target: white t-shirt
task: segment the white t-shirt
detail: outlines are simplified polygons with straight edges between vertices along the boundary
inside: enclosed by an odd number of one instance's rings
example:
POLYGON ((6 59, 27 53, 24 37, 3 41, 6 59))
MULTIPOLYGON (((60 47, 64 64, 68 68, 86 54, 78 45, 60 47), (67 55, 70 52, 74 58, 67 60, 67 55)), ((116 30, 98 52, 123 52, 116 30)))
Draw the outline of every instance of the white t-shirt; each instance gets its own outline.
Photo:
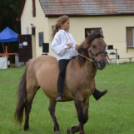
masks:
POLYGON ((57 59, 58 61, 62 59, 70 59, 78 54, 75 52, 75 45, 77 44, 72 35, 68 32, 64 30, 59 30, 55 35, 51 45, 51 48, 54 52, 55 53, 57 54, 57 59), (71 49, 67 49, 67 45, 71 45, 72 47, 71 49))

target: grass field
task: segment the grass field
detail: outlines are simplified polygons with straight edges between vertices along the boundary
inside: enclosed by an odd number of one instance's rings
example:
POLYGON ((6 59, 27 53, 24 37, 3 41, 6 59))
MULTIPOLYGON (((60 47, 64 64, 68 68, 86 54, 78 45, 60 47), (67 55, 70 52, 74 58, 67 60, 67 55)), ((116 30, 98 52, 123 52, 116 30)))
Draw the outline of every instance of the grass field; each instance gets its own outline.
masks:
MULTIPOLYGON (((108 93, 97 102, 91 95, 90 100, 90 105, 88 115, 89 113, 89 119, 85 126, 84 126, 86 134, 134 134, 134 63, 115 65, 109 65, 103 70, 98 72, 96 76, 96 87, 100 90, 108 89, 108 93)), ((0 70, 0 134, 27 134, 23 130, 23 124, 21 127, 15 123, 12 117, 14 113, 16 105, 16 96, 15 96, 17 89, 17 84, 18 86, 20 76, 23 74, 25 68, 12 68, 5 70, 0 70)), ((52 120, 48 111, 49 102, 47 97, 44 94, 41 89, 37 93, 34 99, 30 116, 30 129, 28 134, 53 134, 53 125, 52 120)), ((78 121, 75 108, 74 106, 74 102, 57 103, 56 110, 56 114, 60 127, 62 134, 66 134, 66 130, 73 125, 78 124, 78 121)))

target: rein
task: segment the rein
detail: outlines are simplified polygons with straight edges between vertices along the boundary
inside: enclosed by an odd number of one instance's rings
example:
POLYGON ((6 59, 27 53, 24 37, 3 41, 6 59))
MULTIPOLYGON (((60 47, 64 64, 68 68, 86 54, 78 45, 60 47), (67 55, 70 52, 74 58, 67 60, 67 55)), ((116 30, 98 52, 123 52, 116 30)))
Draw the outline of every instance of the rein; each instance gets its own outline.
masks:
MULTIPOLYGON (((93 57, 93 59, 91 59, 77 52, 77 54, 83 57, 92 62, 94 62, 95 65, 97 65, 97 63, 96 56, 102 53, 106 54, 105 53, 104 51, 101 51, 94 55, 91 51, 89 47, 89 51, 90 53, 93 57)), ((74 46, 74 48, 75 48, 75 47, 74 46)))
POLYGON ((87 59, 92 62, 94 62, 94 60, 90 59, 87 57, 77 52, 78 54, 79 55, 87 59))
MULTIPOLYGON (((79 53, 78 54, 78 50, 77 53, 75 49, 75 53, 87 59, 92 62, 93 62, 95 61, 91 59, 79 53)), ((77 47, 73 47, 71 48, 75 48, 77 47)))

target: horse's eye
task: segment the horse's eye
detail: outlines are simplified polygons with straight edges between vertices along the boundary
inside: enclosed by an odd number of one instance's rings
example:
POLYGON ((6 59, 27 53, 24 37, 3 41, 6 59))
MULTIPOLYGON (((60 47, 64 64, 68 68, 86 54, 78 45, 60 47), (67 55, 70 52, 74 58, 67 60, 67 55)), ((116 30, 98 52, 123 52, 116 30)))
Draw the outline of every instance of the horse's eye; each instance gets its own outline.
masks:
POLYGON ((92 46, 94 50, 96 47, 95 45, 92 46))

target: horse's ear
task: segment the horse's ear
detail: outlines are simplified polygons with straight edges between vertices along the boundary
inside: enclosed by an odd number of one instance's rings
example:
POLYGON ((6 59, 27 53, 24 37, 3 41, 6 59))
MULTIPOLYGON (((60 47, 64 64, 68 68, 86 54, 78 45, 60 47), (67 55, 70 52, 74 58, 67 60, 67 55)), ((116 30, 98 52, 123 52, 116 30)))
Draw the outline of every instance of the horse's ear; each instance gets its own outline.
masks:
POLYGON ((87 35, 90 36, 92 34, 88 31, 87 30, 87 35))

